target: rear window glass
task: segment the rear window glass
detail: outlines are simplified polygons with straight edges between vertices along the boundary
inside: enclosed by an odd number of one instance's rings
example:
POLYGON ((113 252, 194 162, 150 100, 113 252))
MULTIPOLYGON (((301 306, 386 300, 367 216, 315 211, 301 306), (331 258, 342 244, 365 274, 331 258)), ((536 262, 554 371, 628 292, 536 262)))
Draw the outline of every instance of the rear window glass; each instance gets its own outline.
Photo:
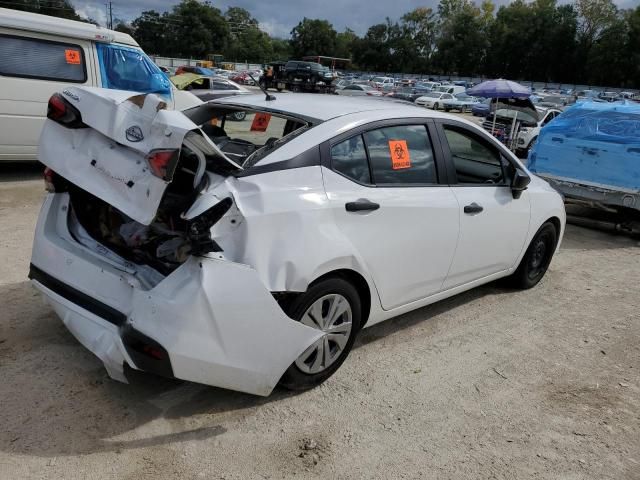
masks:
POLYGON ((78 45, 59 42, 54 42, 38 39, 0 35, 0 75, 77 83, 83 83, 87 80, 85 59, 82 47, 78 45))
POLYGON ((269 113, 249 111, 229 111, 223 114, 207 108, 206 104, 187 111, 187 117, 200 126, 203 131, 215 145, 231 159, 245 168, 252 167, 263 158, 306 130, 307 124, 303 122, 269 113))

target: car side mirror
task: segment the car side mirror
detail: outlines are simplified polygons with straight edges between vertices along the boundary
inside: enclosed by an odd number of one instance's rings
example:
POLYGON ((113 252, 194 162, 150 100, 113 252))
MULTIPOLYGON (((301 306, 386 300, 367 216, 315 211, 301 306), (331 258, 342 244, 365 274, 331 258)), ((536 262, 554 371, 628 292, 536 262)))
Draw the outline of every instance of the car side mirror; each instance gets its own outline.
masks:
POLYGON ((511 183, 511 187, 513 198, 517 199, 521 197, 523 191, 527 189, 531 181, 531 177, 523 171, 517 167, 511 183))

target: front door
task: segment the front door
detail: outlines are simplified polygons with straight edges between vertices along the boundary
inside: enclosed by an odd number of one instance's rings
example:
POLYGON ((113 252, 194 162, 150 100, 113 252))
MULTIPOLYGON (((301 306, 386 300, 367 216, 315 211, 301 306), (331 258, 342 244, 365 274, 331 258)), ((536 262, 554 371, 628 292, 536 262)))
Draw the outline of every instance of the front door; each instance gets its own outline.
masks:
POLYGON ((389 310, 426 297, 440 291, 452 260, 458 235, 458 203, 450 187, 438 184, 437 168, 429 135, 424 123, 375 128, 347 138, 340 138, 331 144, 331 168, 324 170, 325 188, 333 209, 336 223, 342 236, 373 279, 383 308, 389 310))
POLYGON ((517 260, 524 246, 529 227, 530 215, 530 201, 526 190, 520 198, 514 200, 510 186, 511 167, 509 162, 496 146, 469 128, 460 124, 449 124, 445 122, 440 124, 444 151, 455 169, 457 182, 451 186, 459 205, 460 233, 457 250, 448 276, 444 285, 444 289, 456 287, 511 268, 517 260))

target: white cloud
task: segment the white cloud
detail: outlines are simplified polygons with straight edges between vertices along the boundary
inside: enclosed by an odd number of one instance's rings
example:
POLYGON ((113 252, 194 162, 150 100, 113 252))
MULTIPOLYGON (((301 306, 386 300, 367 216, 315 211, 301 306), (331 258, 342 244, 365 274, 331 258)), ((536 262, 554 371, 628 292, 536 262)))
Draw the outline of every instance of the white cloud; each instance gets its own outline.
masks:
POLYGON ((97 4, 93 2, 86 3, 84 2, 74 2, 74 6, 78 15, 85 18, 89 18, 98 22, 102 26, 106 26, 107 22, 106 11, 104 5, 101 7, 97 4))

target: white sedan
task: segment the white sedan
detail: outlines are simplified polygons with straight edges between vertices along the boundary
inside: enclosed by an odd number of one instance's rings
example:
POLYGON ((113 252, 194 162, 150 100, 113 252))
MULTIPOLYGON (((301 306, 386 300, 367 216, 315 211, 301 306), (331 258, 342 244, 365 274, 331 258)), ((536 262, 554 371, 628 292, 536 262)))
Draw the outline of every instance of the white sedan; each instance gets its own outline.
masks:
POLYGON ((378 97, 384 95, 378 90, 368 85, 356 84, 352 84, 340 89, 336 90, 336 94, 344 96, 371 96, 378 97))
POLYGON ((505 276, 520 289, 533 287, 542 279, 564 234, 565 214, 562 197, 544 181, 531 174, 513 154, 482 129, 460 118, 399 103, 321 95, 240 96, 215 100, 183 112, 165 110, 163 100, 152 94, 132 97, 130 92, 74 87, 52 97, 38 155, 44 165, 47 194, 36 227, 29 277, 76 338, 102 361, 111 377, 125 382, 125 367, 265 396, 279 383, 293 389, 306 389, 329 378, 344 362, 360 329, 505 276), (245 122, 227 122, 227 117, 239 111, 248 112, 245 122))
POLYGON ((441 92, 432 91, 434 92, 429 92, 415 100, 415 104, 422 107, 430 108, 436 110, 443 106, 444 102, 454 100, 455 97, 452 94, 441 92))

